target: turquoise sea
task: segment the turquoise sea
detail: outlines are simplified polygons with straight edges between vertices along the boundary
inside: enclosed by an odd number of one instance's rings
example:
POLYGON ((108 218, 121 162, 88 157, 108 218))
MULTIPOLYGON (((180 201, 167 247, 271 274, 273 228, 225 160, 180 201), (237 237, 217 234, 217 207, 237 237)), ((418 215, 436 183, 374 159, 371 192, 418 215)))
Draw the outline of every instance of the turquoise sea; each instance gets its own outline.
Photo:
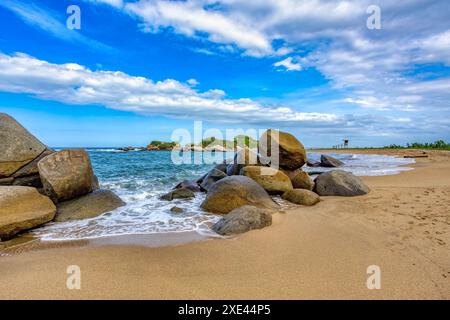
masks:
MULTIPOLYGON (((114 149, 104 148, 88 149, 95 173, 99 179, 101 188, 112 190, 125 201, 127 205, 96 218, 79 221, 56 223, 51 223, 32 232, 46 240, 66 240, 94 238, 119 235, 140 234, 151 234, 192 231, 208 235, 212 224, 218 220, 217 216, 205 213, 200 209, 200 205, 205 195, 198 192, 194 200, 177 200, 169 202, 158 199, 161 195, 168 192, 180 181, 187 179, 196 179, 212 168, 215 164, 174 164, 168 151, 151 152, 141 151, 121 152, 114 149), (175 205, 184 209, 184 213, 173 213, 169 210, 175 205)), ((345 163, 341 169, 350 171, 357 175, 377 175, 396 174, 403 170, 409 170, 408 166, 400 166, 414 163, 413 159, 396 158, 392 156, 369 155, 331 154, 345 163)), ((320 153, 308 153, 308 158, 314 161, 320 159, 320 153)), ((211 160, 207 153, 198 153, 194 156, 211 160)), ((232 158, 233 154, 224 154, 223 159, 232 158)), ((304 171, 319 169, 305 167, 304 171)), ((284 204, 280 198, 275 200, 284 204)), ((319 168, 324 171, 331 169, 319 168)))

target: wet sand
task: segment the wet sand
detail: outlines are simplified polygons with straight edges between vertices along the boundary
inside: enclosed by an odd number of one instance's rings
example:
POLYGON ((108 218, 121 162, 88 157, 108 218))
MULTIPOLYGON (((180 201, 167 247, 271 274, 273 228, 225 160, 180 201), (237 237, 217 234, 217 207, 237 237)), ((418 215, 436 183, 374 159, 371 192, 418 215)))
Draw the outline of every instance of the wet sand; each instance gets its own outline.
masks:
MULTIPOLYGON (((387 299, 450 299, 450 152, 428 152, 429 158, 417 158, 414 170, 391 176, 363 178, 372 190, 368 195, 350 198, 322 197, 322 202, 313 207, 303 207, 274 215, 274 224, 269 228, 253 231, 231 239, 217 239, 158 247, 151 246, 145 238, 101 243, 86 241, 71 243, 55 243, 44 245, 38 241, 14 247, 9 256, 0 256, 0 298, 5 299, 125 299, 387 299), (68 290, 66 286, 68 265, 78 265, 81 269, 81 290, 68 290), (381 290, 367 289, 367 268, 370 264, 381 267, 381 290)), ((343 150, 339 152, 410 155, 418 151, 399 150, 343 150)))

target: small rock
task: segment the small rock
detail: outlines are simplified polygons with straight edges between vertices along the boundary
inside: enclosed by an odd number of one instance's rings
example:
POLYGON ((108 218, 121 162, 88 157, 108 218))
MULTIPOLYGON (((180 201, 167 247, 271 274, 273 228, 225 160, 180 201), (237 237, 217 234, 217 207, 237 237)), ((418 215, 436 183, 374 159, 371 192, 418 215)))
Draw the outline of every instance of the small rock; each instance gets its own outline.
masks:
POLYGON ((321 163, 319 162, 315 162, 308 160, 307 163, 306 163, 308 167, 320 167, 321 165, 321 163))
POLYGON ((171 200, 178 199, 190 199, 194 197, 194 192, 191 191, 191 190, 183 188, 179 188, 181 189, 176 189, 162 196, 161 197, 162 200, 173 201, 171 200))
POLYGON ((221 235, 225 235, 238 234, 246 232, 255 229, 261 229, 268 226, 272 225, 272 214, 270 210, 264 209, 249 205, 245 205, 240 207, 233 210, 216 223, 212 228, 215 232, 221 235))
POLYGON ((184 209, 176 206, 173 207, 169 210, 174 213, 180 213, 184 212, 184 209))
POLYGON ((321 166, 324 167, 339 167, 343 165, 345 164, 341 161, 331 156, 327 155, 321 155, 321 166))
POLYGON ((200 192, 201 190, 201 189, 197 182, 192 181, 188 180, 183 180, 183 181, 176 185, 174 189, 179 189, 183 188, 188 189, 194 192, 200 192))
POLYGON ((308 206, 312 206, 320 202, 320 196, 315 193, 309 190, 303 189, 293 189, 289 191, 288 191, 282 195, 282 198, 296 204, 308 206))

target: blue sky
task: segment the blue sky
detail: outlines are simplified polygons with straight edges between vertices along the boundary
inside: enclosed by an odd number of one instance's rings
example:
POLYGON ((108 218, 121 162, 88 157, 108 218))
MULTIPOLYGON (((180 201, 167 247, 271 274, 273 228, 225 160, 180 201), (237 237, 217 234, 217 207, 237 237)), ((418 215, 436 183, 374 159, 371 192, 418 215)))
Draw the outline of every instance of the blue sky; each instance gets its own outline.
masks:
POLYGON ((107 146, 144 145, 153 139, 168 140, 176 128, 193 129, 193 120, 203 120, 205 128, 277 128, 294 133, 306 146, 332 146, 349 137, 353 146, 378 146, 415 141, 450 140, 450 2, 419 0, 396 3, 391 1, 283 0, 249 1, 239 0, 135 1, 107 0, 38 1, 4 0, 0 3, 0 110, 17 118, 32 132, 50 146, 107 146), (66 27, 67 7, 74 4, 81 8, 81 30, 71 30, 66 27), (367 29, 368 6, 375 3, 381 10, 381 30, 367 29))

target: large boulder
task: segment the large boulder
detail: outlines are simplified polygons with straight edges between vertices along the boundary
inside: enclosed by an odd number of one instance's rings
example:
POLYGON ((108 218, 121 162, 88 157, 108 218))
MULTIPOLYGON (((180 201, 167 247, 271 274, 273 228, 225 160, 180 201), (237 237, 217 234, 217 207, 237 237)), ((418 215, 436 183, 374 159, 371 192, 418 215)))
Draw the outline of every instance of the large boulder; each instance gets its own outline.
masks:
POLYGON ((248 177, 253 179, 259 184, 270 194, 282 194, 292 189, 293 188, 292 183, 290 179, 286 174, 279 170, 272 168, 268 167, 254 166, 247 166, 242 169, 240 174, 248 177))
POLYGON ((320 166, 325 167, 339 167, 345 164, 341 161, 331 156, 327 155, 321 155, 321 161, 320 166))
POLYGON ((47 197, 39 193, 35 188, 19 186, 0 186, 0 240, 7 240, 19 233, 23 231, 28 230, 48 222, 54 218, 56 212, 56 208, 52 201, 47 197))
POLYGON ((215 183, 209 191, 201 206, 205 210, 213 213, 222 214, 226 214, 235 209, 244 205, 253 205, 259 207, 270 209, 277 209, 278 205, 273 201, 265 190, 257 183, 253 179, 243 176, 229 176, 215 183))
POLYGON ((200 185, 200 187, 204 190, 209 191, 214 184, 221 179, 227 177, 227 174, 222 171, 219 170, 214 168, 210 171, 202 181, 200 185))
POLYGON ((57 208, 57 213, 54 221, 59 222, 73 220, 78 220, 96 217, 104 213, 108 212, 125 205, 124 201, 110 190, 104 190, 100 189, 93 192, 75 199, 58 203, 57 208))
POLYGON ((39 156, 47 147, 43 144, 13 118, 4 113, 0 113, 0 178, 9 176, 39 156))
POLYGON ((180 188, 171 191, 168 193, 161 196, 161 198, 162 200, 171 201, 175 199, 190 199, 195 197, 195 196, 194 192, 188 189, 184 188, 180 188))
POLYGON ((360 178, 348 172, 340 170, 334 170, 329 172, 323 173, 318 176, 315 181, 315 192, 322 196, 354 196, 367 194, 370 190, 364 183, 360 178))
POLYGON ((95 179, 89 156, 85 150, 81 149, 67 149, 49 155, 39 161, 38 166, 40 175, 45 192, 54 202, 65 201, 90 193, 95 189, 95 179))
POLYGON ((266 209, 256 207, 254 206, 247 205, 239 207, 233 210, 218 221, 212 228, 215 232, 221 235, 227 235, 238 234, 246 232, 255 229, 261 229, 268 226, 272 225, 272 215, 271 211, 266 209))
POLYGON ((313 190, 314 186, 314 181, 310 178, 309 174, 299 169, 291 171, 289 171, 284 170, 284 171, 291 180, 294 189, 302 189, 313 190))
POLYGON ((237 175, 239 175, 242 168, 246 166, 251 165, 256 166, 260 164, 258 154, 253 150, 246 147, 247 148, 243 148, 236 153, 233 159, 232 163, 228 164, 226 172, 228 176, 237 175))
POLYGON ((301 205, 310 206, 314 205, 319 202, 320 202, 320 196, 315 193, 309 190, 303 189, 293 189, 289 191, 288 191, 282 195, 282 198, 293 203, 301 205))
POLYGON ((262 156, 270 157, 273 165, 274 159, 277 155, 273 153, 278 149, 278 157, 279 166, 284 169, 293 170, 300 168, 307 162, 307 156, 304 147, 294 136, 288 133, 279 131, 277 130, 269 129, 262 134, 259 144, 259 151, 262 156))

